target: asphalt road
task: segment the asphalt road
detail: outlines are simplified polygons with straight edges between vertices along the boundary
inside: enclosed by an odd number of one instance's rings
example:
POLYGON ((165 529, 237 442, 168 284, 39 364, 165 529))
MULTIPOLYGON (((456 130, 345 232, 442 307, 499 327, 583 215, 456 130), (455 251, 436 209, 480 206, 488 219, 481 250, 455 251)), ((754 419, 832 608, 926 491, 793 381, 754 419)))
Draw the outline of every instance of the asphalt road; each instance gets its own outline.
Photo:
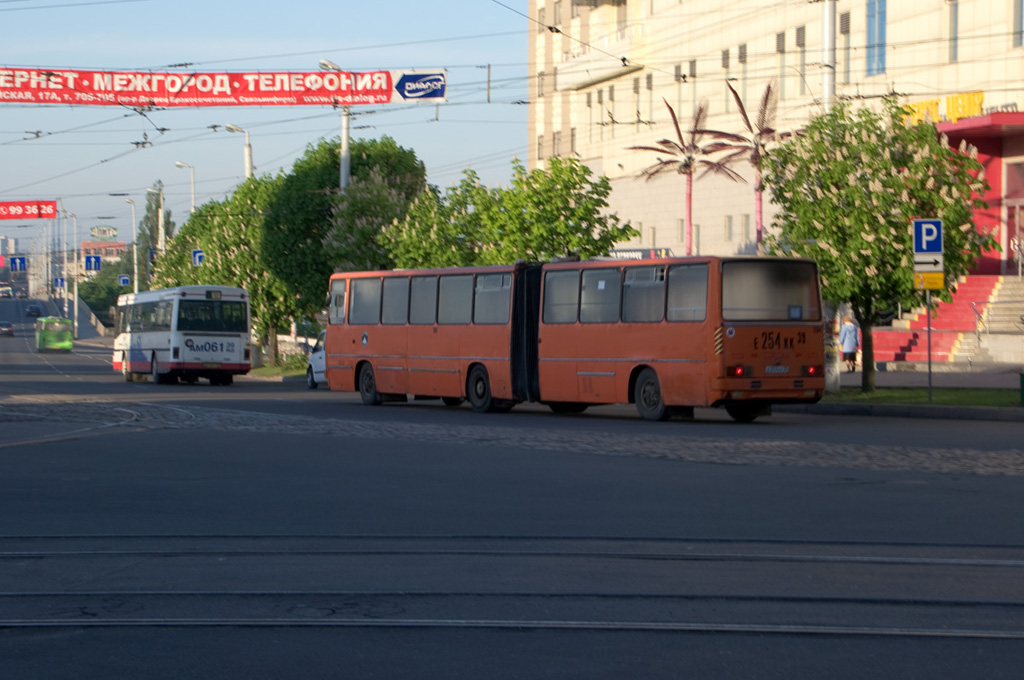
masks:
POLYGON ((0 643, 0 678, 379 678, 410 677, 564 678, 681 677, 734 678, 1017 678, 1024 659, 1024 524, 1021 520, 1024 454, 1020 424, 783 414, 742 426, 716 411, 699 410, 692 422, 647 423, 626 407, 595 408, 580 416, 557 416, 535 406, 488 416, 427 401, 365 408, 356 396, 306 389, 302 383, 243 379, 228 387, 127 383, 111 371, 107 352, 85 346, 70 354, 35 354, 22 324, 15 338, 0 338, 0 643))

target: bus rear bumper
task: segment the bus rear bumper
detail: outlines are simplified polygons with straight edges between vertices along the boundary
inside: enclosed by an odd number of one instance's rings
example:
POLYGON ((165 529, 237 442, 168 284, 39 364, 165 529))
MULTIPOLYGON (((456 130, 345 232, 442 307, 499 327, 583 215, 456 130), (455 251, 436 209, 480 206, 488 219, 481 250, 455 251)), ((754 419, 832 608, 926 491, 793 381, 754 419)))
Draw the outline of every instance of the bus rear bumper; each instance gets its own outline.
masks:
POLYGON ((752 379, 744 378, 742 379, 719 379, 714 381, 709 396, 710 403, 715 406, 730 402, 754 401, 775 404, 798 404, 817 403, 825 394, 825 380, 821 378, 806 379, 790 378, 752 379))

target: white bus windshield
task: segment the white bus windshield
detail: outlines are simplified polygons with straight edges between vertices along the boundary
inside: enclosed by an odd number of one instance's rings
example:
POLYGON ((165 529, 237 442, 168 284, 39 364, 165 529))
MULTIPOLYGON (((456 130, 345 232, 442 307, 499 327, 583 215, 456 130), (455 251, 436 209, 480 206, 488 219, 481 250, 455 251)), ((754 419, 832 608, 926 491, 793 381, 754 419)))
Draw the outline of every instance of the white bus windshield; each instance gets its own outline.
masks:
POLYGON ((816 267, 813 262, 776 260, 738 260, 724 262, 722 269, 722 319, 728 321, 818 321, 821 317, 816 267))

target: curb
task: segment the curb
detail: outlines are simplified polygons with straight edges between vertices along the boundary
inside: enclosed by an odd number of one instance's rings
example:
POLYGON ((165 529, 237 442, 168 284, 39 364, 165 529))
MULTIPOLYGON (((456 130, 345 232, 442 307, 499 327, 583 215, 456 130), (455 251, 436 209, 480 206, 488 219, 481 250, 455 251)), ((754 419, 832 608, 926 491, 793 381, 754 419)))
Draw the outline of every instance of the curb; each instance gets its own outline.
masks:
POLYGON ((1024 422, 1024 408, 929 405, 865 404, 816 404, 812 405, 781 405, 773 407, 773 411, 817 415, 840 415, 909 418, 1011 422, 1024 422))

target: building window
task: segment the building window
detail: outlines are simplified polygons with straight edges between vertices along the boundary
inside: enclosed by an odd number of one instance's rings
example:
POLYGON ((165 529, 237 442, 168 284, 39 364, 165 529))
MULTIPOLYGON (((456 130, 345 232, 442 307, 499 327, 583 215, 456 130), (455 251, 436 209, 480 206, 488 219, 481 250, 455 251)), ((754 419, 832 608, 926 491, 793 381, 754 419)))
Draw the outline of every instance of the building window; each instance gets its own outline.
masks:
POLYGON ((725 220, 724 227, 724 237, 726 241, 732 241, 734 236, 733 229, 733 216, 728 215, 723 219, 725 220))
POLYGON ((866 75, 871 76, 886 73, 886 0, 867 0, 867 64, 866 75))
POLYGON ((730 78, 730 50, 726 49, 721 52, 721 62, 724 73, 724 80, 725 84, 724 93, 724 108, 726 112, 730 111, 731 94, 728 86, 730 78))
POLYGON ((542 33, 546 30, 545 11, 543 7, 538 10, 538 15, 537 19, 538 23, 537 30, 538 33, 542 33))
POLYGON ((737 60, 741 66, 740 93, 741 100, 745 103, 747 99, 747 44, 738 45, 738 53, 737 60))
POLYGON ((840 15, 839 26, 839 32, 842 37, 843 69, 843 84, 849 84, 851 80, 851 54, 850 31, 850 12, 845 12, 840 15))
POLYGON ((570 14, 571 18, 577 18, 580 14, 579 5, 572 0, 570 0, 570 14))
POLYGON ((538 97, 543 97, 545 93, 545 74, 543 71, 539 71, 537 77, 537 83, 538 97))
POLYGON ((776 34, 776 51, 778 55, 779 85, 779 99, 785 99, 785 84, 786 80, 785 63, 785 33, 781 32, 776 34))
POLYGON ((752 241, 751 237, 750 230, 751 223, 750 214, 744 214, 741 219, 742 223, 743 240, 746 242, 752 241))
POLYGON ((571 154, 578 156, 577 141, 576 128, 574 127, 570 129, 570 148, 569 150, 571 154))
POLYGON ((561 8, 561 0, 556 0, 553 5, 553 24, 557 26, 562 23, 561 8))
POLYGON ((948 0, 949 40, 949 59, 950 63, 956 63, 958 60, 958 0, 948 0))
POLYGON ((1014 47, 1020 47, 1024 46, 1024 0, 1014 0, 1013 7, 1012 43, 1014 47))
POLYGON ((537 156, 538 160, 543 159, 543 135, 538 135, 537 140, 537 156))
POLYGON ((804 25, 796 28, 796 45, 799 51, 799 73, 800 77, 799 90, 800 95, 806 95, 806 33, 804 25))
POLYGON ((561 131, 553 132, 553 139, 552 156, 562 156, 561 147, 561 138, 562 134, 561 131))

